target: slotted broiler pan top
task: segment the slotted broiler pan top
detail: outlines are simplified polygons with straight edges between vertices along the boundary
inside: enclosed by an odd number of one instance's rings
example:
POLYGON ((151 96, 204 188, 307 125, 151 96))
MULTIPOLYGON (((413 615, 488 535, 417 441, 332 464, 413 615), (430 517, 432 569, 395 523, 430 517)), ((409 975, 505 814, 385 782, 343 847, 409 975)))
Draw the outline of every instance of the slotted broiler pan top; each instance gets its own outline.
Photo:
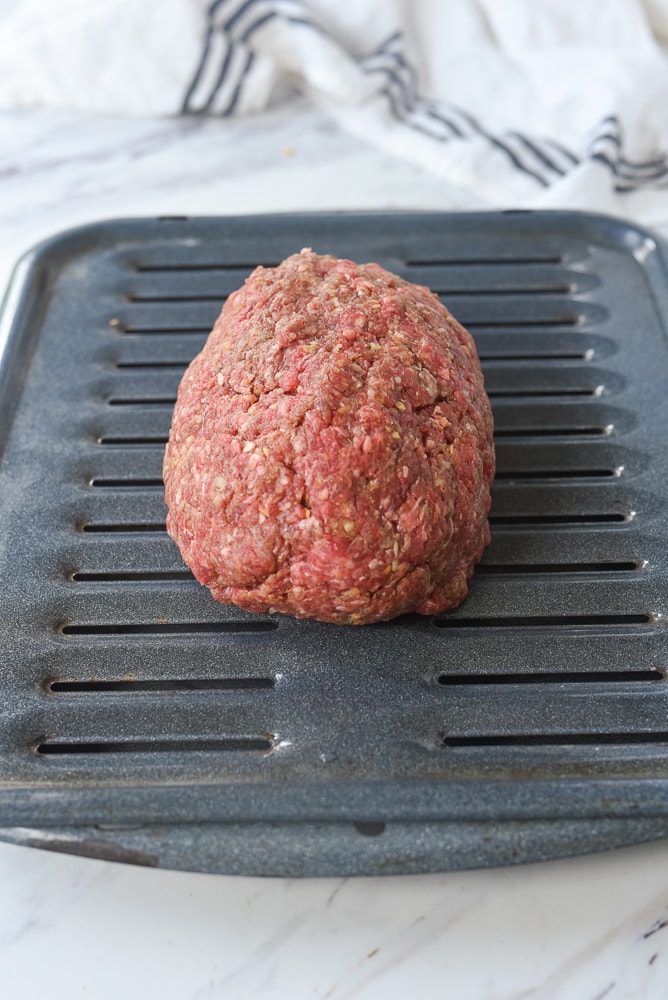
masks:
POLYGON ((298 875, 431 871, 568 855, 668 835, 668 649, 666 645, 668 504, 667 260, 650 234, 614 220, 577 213, 353 214, 119 221, 79 229, 43 244, 18 268, 3 315, 9 335, 0 371, 0 838, 59 850, 148 864, 223 872, 298 875), (192 578, 165 532, 161 465, 176 389, 185 366, 202 345, 224 299, 257 263, 274 264, 303 246, 384 266, 439 293, 476 338, 495 415, 498 472, 493 491, 493 539, 464 604, 448 614, 356 628, 257 616, 219 605, 192 578))

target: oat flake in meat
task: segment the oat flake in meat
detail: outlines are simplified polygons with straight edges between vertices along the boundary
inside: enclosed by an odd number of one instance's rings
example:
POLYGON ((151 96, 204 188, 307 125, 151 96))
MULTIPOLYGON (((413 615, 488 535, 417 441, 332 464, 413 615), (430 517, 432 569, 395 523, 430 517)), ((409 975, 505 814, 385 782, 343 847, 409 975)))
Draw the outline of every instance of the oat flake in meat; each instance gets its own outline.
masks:
POLYGON ((254 612, 278 612, 335 623, 364 624, 411 612, 429 615, 457 605, 467 594, 467 581, 489 540, 488 514, 494 463, 491 411, 472 338, 427 288, 416 286, 373 264, 362 265, 304 250, 274 268, 256 268, 243 287, 229 297, 202 352, 191 363, 181 382, 164 463, 168 530, 197 579, 219 600, 254 612))

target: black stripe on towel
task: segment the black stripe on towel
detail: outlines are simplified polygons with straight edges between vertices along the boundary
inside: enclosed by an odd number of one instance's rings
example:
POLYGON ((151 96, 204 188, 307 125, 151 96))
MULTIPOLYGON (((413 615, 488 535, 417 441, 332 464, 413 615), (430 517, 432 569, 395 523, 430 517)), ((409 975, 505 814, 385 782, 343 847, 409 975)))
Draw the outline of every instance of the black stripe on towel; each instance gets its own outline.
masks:
POLYGON ((612 160, 602 152, 595 152, 590 155, 589 159, 600 163, 608 168, 613 175, 623 183, 614 189, 627 194, 630 190, 652 189, 661 188, 665 185, 657 183, 668 176, 668 166, 665 166, 654 174, 643 177, 630 173, 619 166, 619 161, 612 160))
POLYGON ((551 138, 544 138, 543 143, 548 145, 563 156, 574 166, 579 165, 581 161, 572 151, 559 142, 551 138))
POLYGON ((451 105, 452 110, 456 112, 463 120, 467 122, 476 134, 488 140, 489 143, 503 153, 516 169, 532 177, 544 187, 549 187, 549 181, 536 169, 529 167, 509 145, 501 138, 486 131, 469 112, 465 111, 457 106, 451 105))
POLYGON ((247 57, 245 63, 228 104, 225 109, 221 113, 223 117, 228 117, 233 114, 239 99, 242 87, 244 82, 247 77, 254 60, 254 54, 252 50, 248 50, 247 57))
POLYGON ((206 113, 211 107, 216 97, 224 85, 230 68, 235 47, 228 40, 226 51, 219 73, 213 88, 204 104, 199 109, 200 113, 206 113))
POLYGON ((193 95, 199 83, 207 61, 209 56, 213 32, 212 28, 208 26, 203 47, 201 56, 193 78, 187 90, 182 103, 181 110, 181 114, 192 113, 196 110, 190 107, 190 103, 193 95))
POLYGON ((520 133, 512 131, 506 134, 519 142, 529 151, 547 168, 560 176, 564 176, 566 171, 558 165, 552 157, 537 145, 537 142, 520 133))
POLYGON ((621 123, 616 115, 610 115, 601 119, 592 131, 588 149, 588 158, 605 166, 620 183, 615 185, 615 191, 626 194, 637 190, 662 189, 666 186, 661 181, 668 176, 668 154, 661 152, 645 160, 639 161, 631 160, 624 156, 624 136, 621 123))
MULTIPOLYGON (((465 134, 453 121, 434 109, 433 104, 422 99, 411 93, 408 82, 394 66, 373 65, 380 55, 396 57, 397 53, 387 51, 389 39, 360 63, 366 74, 382 73, 393 86, 384 88, 380 93, 387 98, 393 117, 439 142, 447 141, 448 135, 437 134, 419 121, 418 114, 422 111, 457 137, 464 138, 465 134)), ((509 137, 516 139, 531 155, 537 164, 526 163, 523 157, 500 138, 485 132, 472 116, 457 109, 459 114, 464 116, 470 126, 469 131, 485 138, 509 157, 514 166, 538 180, 542 185, 547 186, 549 181, 539 172, 541 167, 546 167, 553 172, 562 175, 566 172, 550 157, 539 149, 534 142, 518 133, 509 133, 509 137)), ((405 70, 412 66, 407 60, 402 58, 401 65, 405 70)), ((399 32, 390 37, 397 42, 401 37, 399 32)), ((418 76, 414 68, 411 76, 418 76)))
MULTIPOLYGON (((440 143, 455 139, 466 141, 475 137, 482 139, 505 156, 510 166, 547 188, 554 176, 563 177, 582 161, 558 140, 538 137, 514 131, 498 134, 489 131, 468 111, 458 106, 423 98, 418 93, 418 71, 404 53, 405 41, 402 31, 395 31, 357 64, 367 76, 380 75, 386 80, 377 95, 386 99, 392 116, 406 126, 440 143)), ((332 38, 321 26, 312 20, 298 0, 217 0, 209 6, 207 29, 200 58, 182 105, 182 113, 207 113, 224 86, 229 84, 238 44, 245 51, 245 59, 222 115, 231 116, 238 106, 244 83, 253 65, 254 55, 246 46, 253 34, 270 21, 277 19, 306 28, 328 38, 332 38), (212 57, 212 40, 214 33, 220 33, 227 43, 217 74, 208 94, 193 108, 193 98, 212 57)), ((644 161, 631 161, 623 155, 624 143, 621 123, 615 114, 603 117, 592 130, 587 157, 606 167, 616 180, 615 190, 621 193, 650 188, 664 188, 663 180, 668 176, 668 158, 664 152, 644 161)))

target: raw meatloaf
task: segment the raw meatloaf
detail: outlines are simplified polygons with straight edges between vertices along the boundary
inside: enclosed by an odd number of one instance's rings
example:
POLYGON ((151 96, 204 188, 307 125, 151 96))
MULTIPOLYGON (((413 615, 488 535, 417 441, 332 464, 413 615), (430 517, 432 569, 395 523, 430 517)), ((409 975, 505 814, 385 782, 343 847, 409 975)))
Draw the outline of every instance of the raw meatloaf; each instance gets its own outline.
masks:
POLYGON ((194 574, 218 600, 255 612, 277 612, 334 623, 361 624, 385 620, 407 612, 431 614, 456 606, 467 594, 467 581, 489 540, 488 514, 494 463, 491 411, 472 337, 427 288, 413 285, 373 263, 362 265, 304 250, 274 268, 257 267, 241 289, 229 296, 204 348, 188 368, 180 386, 164 462, 168 530, 194 574))

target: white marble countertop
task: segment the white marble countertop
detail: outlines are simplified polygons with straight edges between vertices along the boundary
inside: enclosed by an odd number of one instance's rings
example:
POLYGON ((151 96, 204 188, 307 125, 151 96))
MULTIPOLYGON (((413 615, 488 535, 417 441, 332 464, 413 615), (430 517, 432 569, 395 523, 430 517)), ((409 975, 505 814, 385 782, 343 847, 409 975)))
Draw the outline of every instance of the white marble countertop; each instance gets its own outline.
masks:
MULTIPOLYGON (((52 1000, 159 997, 163 1000, 286 998, 388 1000, 442 996, 456 1000, 625 1000, 666 1000, 668 987, 668 843, 664 842, 577 859, 512 868, 438 875, 367 879, 281 880, 201 875, 130 867, 0 844, 0 996, 9 1000, 47 996, 52 1000)), ((5 285, 15 260, 34 243, 51 234, 82 223, 116 216, 221 214, 337 208, 431 208, 478 207, 444 184, 347 136, 316 112, 301 107, 252 122, 92 119, 49 113, 0 115, 0 288, 5 285)))

